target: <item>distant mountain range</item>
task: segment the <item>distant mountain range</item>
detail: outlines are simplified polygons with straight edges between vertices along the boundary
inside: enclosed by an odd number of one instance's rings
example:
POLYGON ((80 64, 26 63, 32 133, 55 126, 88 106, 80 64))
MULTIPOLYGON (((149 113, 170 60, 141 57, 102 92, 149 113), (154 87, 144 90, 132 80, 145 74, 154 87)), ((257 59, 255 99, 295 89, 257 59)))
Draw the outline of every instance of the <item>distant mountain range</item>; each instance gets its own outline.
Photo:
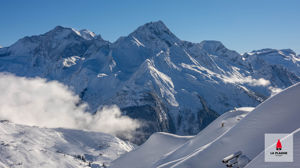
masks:
POLYGON ((78 31, 74 29, 58 26, 44 34, 35 36, 25 37, 8 47, 0 48, 0 72, 9 72, 18 76, 33 77, 40 77, 61 82, 70 87, 80 96, 82 100, 88 103, 92 112, 105 105, 117 104, 124 114, 137 119, 144 123, 133 142, 140 143, 154 132, 163 131, 184 135, 197 133, 221 114, 236 107, 249 106, 254 107, 272 95, 291 85, 300 81, 300 56, 290 49, 279 50, 273 49, 265 49, 249 52, 242 55, 235 51, 227 49, 220 41, 203 41, 199 43, 193 43, 181 40, 168 29, 162 21, 148 23, 138 28, 126 37, 121 37, 113 43, 107 41, 87 30, 78 31))

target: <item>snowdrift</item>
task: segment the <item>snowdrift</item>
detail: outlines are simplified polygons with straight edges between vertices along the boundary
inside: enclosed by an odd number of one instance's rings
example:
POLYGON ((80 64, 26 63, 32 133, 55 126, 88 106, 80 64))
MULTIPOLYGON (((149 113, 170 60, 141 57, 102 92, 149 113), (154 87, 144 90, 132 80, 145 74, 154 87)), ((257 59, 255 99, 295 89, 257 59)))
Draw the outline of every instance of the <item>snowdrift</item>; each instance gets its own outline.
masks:
POLYGON ((145 143, 133 152, 127 153, 120 157, 117 162, 112 163, 111 167, 116 168, 126 167, 135 168, 145 167, 145 165, 150 165, 154 163, 161 158, 161 156, 170 152, 175 149, 180 145, 186 142, 192 138, 192 136, 180 136, 167 133, 159 132, 158 133, 154 133, 145 143))
POLYGON ((162 159, 163 155, 167 158, 172 154, 178 153, 180 155, 188 154, 195 149, 212 141, 223 134, 230 129, 237 123, 246 116, 246 115, 255 108, 249 107, 243 107, 225 113, 218 118, 202 131, 195 137, 181 136, 174 135, 166 133, 156 133, 151 136, 146 142, 137 149, 131 152, 125 154, 116 160, 112 162, 112 168, 117 168, 122 167, 127 168, 149 168, 153 166, 158 160, 162 159))

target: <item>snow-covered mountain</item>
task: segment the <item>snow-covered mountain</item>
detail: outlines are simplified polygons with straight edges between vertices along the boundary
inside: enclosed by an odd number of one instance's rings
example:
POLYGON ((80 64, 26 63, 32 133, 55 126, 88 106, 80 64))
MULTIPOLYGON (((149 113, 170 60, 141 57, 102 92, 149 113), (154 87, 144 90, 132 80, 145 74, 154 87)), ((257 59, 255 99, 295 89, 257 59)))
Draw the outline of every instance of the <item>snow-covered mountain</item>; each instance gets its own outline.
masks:
POLYGON ((125 168, 189 168, 195 167, 204 168, 216 168, 227 167, 222 162, 223 158, 231 154, 241 151, 250 161, 246 167, 247 168, 280 167, 300 167, 300 147, 299 130, 300 126, 299 119, 299 112, 300 106, 299 102, 300 96, 300 82, 275 95, 262 103, 254 109, 248 108, 239 108, 226 113, 222 115, 193 137, 179 137, 174 135, 154 134, 142 145, 134 151, 127 153, 116 160, 112 162, 112 168, 117 168, 121 165, 125 168), (294 157, 293 162, 264 162, 264 138, 266 133, 286 133, 294 136, 294 157))
POLYGON ((300 64, 299 62, 300 60, 299 54, 298 57, 295 52, 289 49, 280 50, 270 49, 263 49, 261 50, 257 50, 250 52, 244 54, 244 56, 253 62, 265 62, 271 65, 279 65, 285 68, 299 76, 300 70, 299 72, 300 64))
POLYGON ((53 129, 34 127, 14 124, 10 122, 1 120, 0 125, 0 168, 13 168, 17 167, 28 168, 39 167, 48 168, 61 167, 59 168, 76 167, 85 168, 89 167, 98 168, 109 166, 110 162, 118 157, 122 154, 132 150, 135 147, 129 143, 107 134, 94 132, 90 132, 78 130, 65 129, 61 128, 53 129))
POLYGON ((36 36, 24 37, 11 46, 0 49, 0 72, 9 72, 21 76, 32 77, 37 76, 51 80, 57 80, 73 88, 74 92, 80 95, 81 99, 89 104, 92 112, 103 105, 116 104, 122 109, 123 114, 139 120, 143 123, 142 132, 134 142, 138 143, 143 142, 153 132, 162 131, 180 134, 196 134, 221 114, 236 107, 249 106, 255 106, 262 102, 271 95, 295 83, 300 81, 299 55, 290 50, 284 50, 266 49, 250 52, 242 55, 232 50, 227 49, 220 41, 204 41, 200 43, 193 43, 181 40, 172 33, 162 21, 148 23, 138 28, 127 36, 119 38, 116 42, 111 43, 87 30, 78 31, 74 29, 59 26, 44 34, 36 36))

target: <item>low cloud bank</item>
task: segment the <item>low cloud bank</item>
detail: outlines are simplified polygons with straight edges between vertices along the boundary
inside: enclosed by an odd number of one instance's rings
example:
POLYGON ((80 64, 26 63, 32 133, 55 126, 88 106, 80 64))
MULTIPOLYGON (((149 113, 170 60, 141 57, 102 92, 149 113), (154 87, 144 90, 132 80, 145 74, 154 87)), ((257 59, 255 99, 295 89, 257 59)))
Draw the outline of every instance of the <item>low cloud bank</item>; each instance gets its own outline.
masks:
POLYGON ((31 78, 19 77, 8 74, 0 74, 0 120, 8 120, 18 124, 33 125, 45 127, 50 127, 54 128, 59 127, 90 130, 98 131, 115 135, 121 135, 129 138, 131 133, 139 127, 139 122, 126 116, 122 116, 120 109, 116 106, 105 106, 94 115, 93 115, 87 111, 88 104, 78 105, 81 99, 76 95, 66 86, 56 81, 47 81, 41 78, 31 78))
POLYGON ((248 84, 252 86, 266 86, 270 85, 270 81, 263 78, 255 79, 250 76, 245 77, 236 75, 237 76, 233 76, 224 78, 224 82, 229 83, 235 83, 248 84))

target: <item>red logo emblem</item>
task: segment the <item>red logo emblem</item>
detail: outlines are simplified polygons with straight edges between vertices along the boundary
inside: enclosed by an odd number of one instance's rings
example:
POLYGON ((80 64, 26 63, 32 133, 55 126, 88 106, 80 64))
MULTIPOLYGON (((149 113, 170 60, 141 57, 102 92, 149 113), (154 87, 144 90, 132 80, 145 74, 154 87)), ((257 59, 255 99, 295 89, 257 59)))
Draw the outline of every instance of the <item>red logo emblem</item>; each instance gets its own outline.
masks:
POLYGON ((282 146, 280 141, 279 138, 276 146, 276 150, 281 150, 282 148, 282 146))

